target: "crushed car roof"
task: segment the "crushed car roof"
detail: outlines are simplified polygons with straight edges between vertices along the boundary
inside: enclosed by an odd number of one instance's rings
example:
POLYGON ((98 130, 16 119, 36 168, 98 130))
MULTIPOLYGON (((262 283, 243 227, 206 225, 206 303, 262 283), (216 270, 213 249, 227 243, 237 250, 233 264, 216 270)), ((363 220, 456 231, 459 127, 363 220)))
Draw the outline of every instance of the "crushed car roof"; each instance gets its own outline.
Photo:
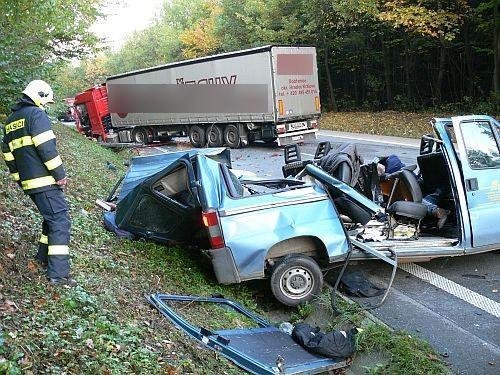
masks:
POLYGON ((191 157, 198 154, 205 155, 230 166, 231 165, 230 152, 227 148, 206 148, 204 149, 192 149, 169 153, 135 157, 131 159, 129 168, 124 178, 118 199, 118 202, 122 200, 138 185, 147 178, 159 172, 167 167, 173 162, 182 156, 187 154, 191 157))

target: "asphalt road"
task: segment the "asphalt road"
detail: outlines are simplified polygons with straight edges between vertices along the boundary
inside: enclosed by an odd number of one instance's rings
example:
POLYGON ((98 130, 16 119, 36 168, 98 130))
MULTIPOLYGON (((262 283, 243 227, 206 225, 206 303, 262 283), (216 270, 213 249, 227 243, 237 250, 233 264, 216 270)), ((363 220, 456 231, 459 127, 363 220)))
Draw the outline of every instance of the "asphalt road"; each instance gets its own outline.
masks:
MULTIPOLYGON (((384 305, 371 312, 378 318, 395 329, 404 329, 410 334, 426 339, 442 356, 445 361, 449 363, 452 371, 461 374, 500 374, 500 326, 498 316, 500 298, 498 294, 500 273, 499 260, 499 251, 477 255, 434 260, 426 263, 421 263, 413 269, 399 269, 394 284, 384 305), (423 280, 421 273, 431 275, 431 283, 423 280), (484 310, 485 303, 490 307, 490 313, 484 310)), ((301 145, 302 159, 310 159, 314 154, 317 142, 331 141, 333 149, 342 142, 351 141, 358 145, 358 150, 367 162, 378 156, 397 154, 405 164, 415 164, 418 153, 418 141, 412 140, 336 133, 321 131, 316 143, 301 145)), ((281 177, 281 167, 284 163, 283 152, 277 145, 254 144, 244 149, 231 150, 233 168, 249 170, 261 176, 281 177)), ((361 265, 367 273, 378 279, 384 279, 388 271, 373 262, 361 265)), ((181 139, 168 145, 151 149, 151 152, 160 152, 171 151, 190 147, 186 139, 181 139)))

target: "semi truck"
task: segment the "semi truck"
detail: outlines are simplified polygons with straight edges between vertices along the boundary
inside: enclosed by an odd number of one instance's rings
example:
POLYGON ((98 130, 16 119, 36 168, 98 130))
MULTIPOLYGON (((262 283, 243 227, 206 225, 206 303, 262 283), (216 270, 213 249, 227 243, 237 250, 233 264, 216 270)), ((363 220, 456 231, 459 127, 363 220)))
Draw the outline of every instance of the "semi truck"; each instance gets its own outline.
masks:
POLYGON ((74 103, 77 129, 82 133, 108 144, 135 143, 147 144, 177 136, 188 136, 193 147, 214 147, 227 146, 233 148, 243 147, 254 141, 277 142, 279 146, 300 142, 315 140, 321 111, 317 70, 316 51, 314 47, 279 46, 265 46, 250 49, 183 61, 111 76, 102 84, 91 88, 77 95, 74 103))

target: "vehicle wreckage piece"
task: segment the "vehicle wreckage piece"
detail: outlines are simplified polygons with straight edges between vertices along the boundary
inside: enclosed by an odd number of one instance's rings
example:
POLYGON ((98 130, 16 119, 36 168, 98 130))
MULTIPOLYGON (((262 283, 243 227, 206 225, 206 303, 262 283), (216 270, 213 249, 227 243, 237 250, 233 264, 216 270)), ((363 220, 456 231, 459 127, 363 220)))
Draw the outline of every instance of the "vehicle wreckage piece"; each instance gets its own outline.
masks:
POLYGON ((340 283, 345 272, 354 250, 351 245, 354 245, 363 252, 370 255, 376 259, 382 260, 392 266, 392 272, 388 284, 384 293, 377 303, 368 303, 360 305, 366 310, 374 309, 380 307, 384 302, 394 281, 398 265, 397 254, 391 249, 386 249, 390 254, 390 256, 385 255, 384 253, 373 248, 357 240, 350 237, 351 247, 344 261, 344 263, 339 274, 331 292, 331 304, 333 309, 337 311, 336 302, 336 296, 340 283))
POLYGON ((332 359, 313 354, 309 352, 294 341, 291 336, 283 332, 265 320, 259 317, 235 302, 225 298, 173 295, 163 294, 151 294, 145 298, 177 327, 184 331, 187 335, 195 339, 207 347, 219 353, 242 368, 253 374, 317 374, 340 368, 347 367, 345 359, 332 359), (221 305, 243 315, 257 324, 258 328, 233 329, 212 331, 192 324, 175 312, 169 302, 208 303, 221 305))

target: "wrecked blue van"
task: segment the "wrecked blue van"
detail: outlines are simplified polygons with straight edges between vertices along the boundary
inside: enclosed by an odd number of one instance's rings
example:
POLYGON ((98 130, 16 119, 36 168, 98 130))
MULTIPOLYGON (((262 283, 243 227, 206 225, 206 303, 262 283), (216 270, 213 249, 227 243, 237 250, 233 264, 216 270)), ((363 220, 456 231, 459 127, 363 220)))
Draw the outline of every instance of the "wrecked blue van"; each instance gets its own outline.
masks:
POLYGON ((438 257, 455 256, 500 249, 500 231, 497 224, 500 220, 500 131, 498 121, 488 116, 433 119, 434 135, 423 137, 419 156, 416 161, 423 181, 422 185, 406 184, 403 174, 395 179, 402 193, 383 206, 346 184, 336 179, 312 163, 306 165, 299 178, 273 179, 248 178, 232 170, 228 150, 201 149, 133 158, 130 167, 121 184, 113 190, 109 200, 116 202, 116 210, 105 213, 105 225, 113 231, 159 241, 175 241, 193 243, 208 249, 217 280, 223 284, 238 283, 248 280, 268 278, 274 296, 285 305, 297 305, 310 299, 320 291, 323 281, 323 271, 334 263, 343 261, 349 253, 351 259, 377 258, 387 260, 389 254, 396 254, 399 261, 423 261, 438 257), (425 210, 421 205, 422 196, 433 191, 438 187, 444 192, 441 205, 451 213, 447 225, 440 229, 425 225, 425 210), (394 230, 400 223, 413 224, 418 235, 401 239, 394 235, 394 230))

